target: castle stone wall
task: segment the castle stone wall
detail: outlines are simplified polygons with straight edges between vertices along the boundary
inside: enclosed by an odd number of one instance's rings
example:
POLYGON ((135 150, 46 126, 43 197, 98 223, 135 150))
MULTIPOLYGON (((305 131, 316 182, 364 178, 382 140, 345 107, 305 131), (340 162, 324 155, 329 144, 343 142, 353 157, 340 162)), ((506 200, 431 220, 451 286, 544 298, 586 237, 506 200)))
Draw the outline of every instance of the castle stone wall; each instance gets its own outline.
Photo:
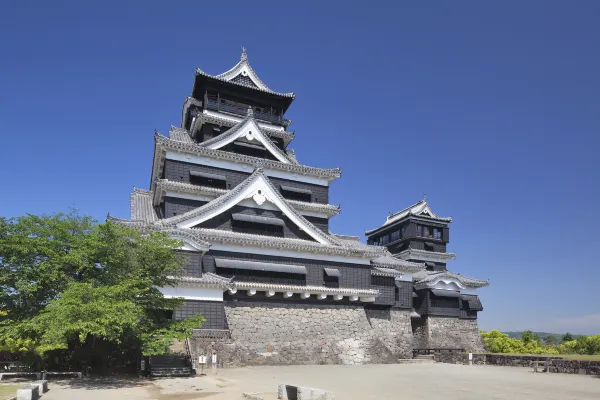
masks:
POLYGON ((477 352, 485 352, 482 338, 476 320, 470 320, 447 317, 437 317, 429 316, 426 321, 428 336, 428 348, 463 348, 468 351, 477 352))
POLYGON ((412 358, 413 341, 408 310, 365 310, 362 305, 315 305, 263 302, 230 302, 225 308, 231 339, 227 340, 196 338, 190 340, 193 356, 217 352, 219 359, 219 365, 229 367, 244 365, 340 364, 393 363, 400 358, 412 358))

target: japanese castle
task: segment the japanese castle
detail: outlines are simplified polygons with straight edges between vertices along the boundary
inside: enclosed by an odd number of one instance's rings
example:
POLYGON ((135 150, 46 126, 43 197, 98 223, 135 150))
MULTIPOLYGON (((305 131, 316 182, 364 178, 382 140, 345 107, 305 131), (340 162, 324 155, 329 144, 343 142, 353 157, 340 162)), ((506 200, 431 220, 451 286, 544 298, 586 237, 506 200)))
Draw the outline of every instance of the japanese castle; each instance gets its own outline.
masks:
POLYGON ((197 68, 190 97, 184 99, 179 127, 172 126, 167 136, 156 133, 149 190, 135 188, 130 199, 131 219, 107 218, 111 221, 145 230, 162 231, 182 242, 179 252, 185 268, 176 287, 159 288, 164 296, 183 298, 183 305, 170 316, 177 320, 200 313, 206 320, 185 343, 192 360, 203 354, 217 354, 221 365, 360 363, 394 362, 403 358, 411 358, 415 349, 448 348, 483 350, 476 320, 483 308, 476 291, 489 283, 450 272, 445 264, 456 256, 446 251, 451 219, 436 216, 426 199, 387 217, 384 225, 366 232, 367 245, 359 237, 331 233, 328 221, 340 212, 340 207, 329 203, 329 185, 341 176, 340 169, 302 165, 290 146, 295 136, 285 115, 295 97, 294 93, 280 93, 269 88, 250 65, 245 49, 237 65, 225 72, 214 76, 197 68))

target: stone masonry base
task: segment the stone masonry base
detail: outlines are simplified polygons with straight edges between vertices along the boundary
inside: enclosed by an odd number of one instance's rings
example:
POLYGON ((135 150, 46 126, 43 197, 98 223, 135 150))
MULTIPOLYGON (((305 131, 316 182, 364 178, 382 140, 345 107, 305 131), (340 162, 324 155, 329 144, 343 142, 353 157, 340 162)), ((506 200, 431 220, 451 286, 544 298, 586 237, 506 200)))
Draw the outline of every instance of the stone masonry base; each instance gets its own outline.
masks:
POLYGON ((300 304, 254 301, 226 302, 225 311, 227 322, 231 335, 231 339, 190 338, 190 348, 193 356, 217 354, 217 364, 221 367, 234 367, 248 365, 340 364, 394 363, 401 359, 412 358, 412 349, 417 348, 463 348, 469 351, 483 351, 483 344, 476 321, 453 318, 432 317, 422 318, 411 323, 410 311, 401 309, 368 309, 361 305, 311 304, 300 304))
POLYGON ((416 348, 460 348, 472 352, 484 352, 484 344, 476 320, 468 320, 449 317, 436 317, 430 316, 413 321, 413 330, 416 348))
POLYGON ((231 339, 218 339, 196 338, 190 339, 191 356, 218 354, 218 365, 230 367, 248 365, 338 364, 395 363, 399 358, 412 358, 413 339, 408 310, 366 310, 360 305, 313 305, 258 302, 228 303, 225 308, 231 339))

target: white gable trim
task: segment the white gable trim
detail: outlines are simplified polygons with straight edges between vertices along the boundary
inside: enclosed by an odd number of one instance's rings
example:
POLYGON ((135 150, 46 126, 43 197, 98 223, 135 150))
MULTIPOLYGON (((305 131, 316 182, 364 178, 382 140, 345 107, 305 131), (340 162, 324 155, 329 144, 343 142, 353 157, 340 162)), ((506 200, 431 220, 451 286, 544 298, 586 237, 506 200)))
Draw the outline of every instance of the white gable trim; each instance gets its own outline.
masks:
MULTIPOLYGON (((281 162, 286 164, 290 164, 290 160, 286 157, 283 154, 280 150, 276 148, 272 141, 266 137, 257 124, 253 119, 248 119, 237 129, 235 133, 220 140, 216 141, 205 147, 215 150, 217 150, 229 144, 238 139, 244 137, 248 142, 256 141, 260 142, 267 150, 281 162)), ((218 138, 227 135, 221 135, 216 138, 218 138)))
POLYGON ((307 224, 305 218, 300 218, 288 204, 273 190, 271 185, 266 181, 264 176, 260 175, 255 177, 254 181, 234 196, 230 198, 222 204, 202 214, 180 222, 175 225, 179 228, 191 228, 203 222, 211 219, 247 199, 252 199, 259 206, 268 201, 278 208, 281 211, 295 224, 302 230, 318 242, 322 244, 331 245, 334 243, 318 232, 312 227, 307 224))
POLYGON ((422 285, 424 287, 432 289, 451 290, 457 291, 467 289, 464 285, 456 279, 448 277, 440 277, 440 278, 422 285))
MULTIPOLYGON (((172 191, 165 191, 165 197, 179 198, 184 199, 202 201, 212 201, 219 196, 213 196, 193 194, 183 193, 172 191)), ((267 210, 276 211, 280 210, 274 205, 266 202, 261 205, 259 205, 251 199, 240 201, 239 205, 246 206, 252 208, 264 209, 267 210)), ((331 218, 328 214, 314 211, 309 211, 298 209, 296 207, 296 211, 305 216, 309 216, 327 219, 331 218)))
POLYGON ((248 64, 247 58, 242 58, 241 61, 229 70, 223 73, 216 76, 217 77, 225 80, 230 81, 236 77, 240 74, 245 77, 249 77, 252 82, 259 88, 266 91, 271 91, 258 77, 252 68, 248 64))

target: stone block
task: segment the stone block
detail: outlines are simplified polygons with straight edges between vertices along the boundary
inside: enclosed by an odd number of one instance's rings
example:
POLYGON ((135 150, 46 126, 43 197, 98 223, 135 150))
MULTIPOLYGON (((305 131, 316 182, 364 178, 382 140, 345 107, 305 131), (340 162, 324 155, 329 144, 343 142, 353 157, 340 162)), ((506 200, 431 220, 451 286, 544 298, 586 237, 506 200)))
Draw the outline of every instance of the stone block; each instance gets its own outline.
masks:
POLYGON ((17 390, 17 393, 16 400, 37 400, 40 396, 39 391, 39 387, 35 385, 29 385, 24 387, 17 390))
POLYGON ((48 387, 48 381, 46 380, 40 380, 32 383, 32 385, 38 386, 40 395, 47 392, 49 390, 48 387))
POLYGON ((278 399, 281 400, 335 400, 335 395, 331 392, 320 389, 290 385, 286 384, 280 384, 278 387, 278 399))

